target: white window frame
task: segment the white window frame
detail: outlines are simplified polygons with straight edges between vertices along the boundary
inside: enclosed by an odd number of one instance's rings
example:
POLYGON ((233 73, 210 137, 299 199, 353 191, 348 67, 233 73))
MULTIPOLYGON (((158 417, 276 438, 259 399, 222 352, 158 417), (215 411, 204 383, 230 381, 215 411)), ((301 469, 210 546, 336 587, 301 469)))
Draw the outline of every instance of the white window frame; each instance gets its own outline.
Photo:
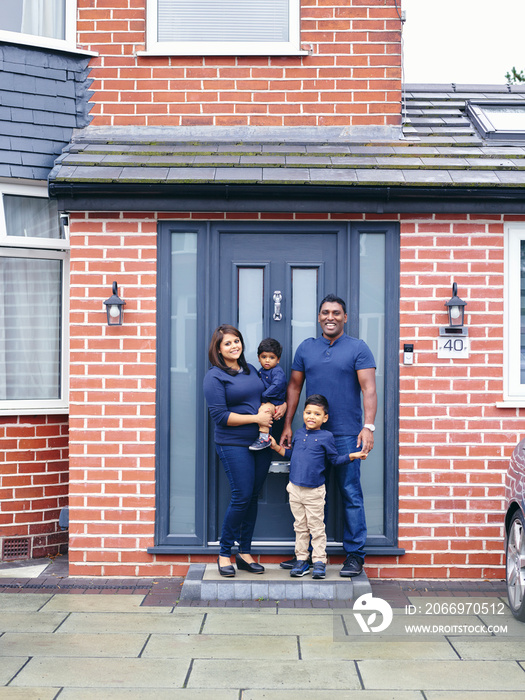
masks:
POLYGON ((31 197, 48 198, 47 184, 20 184, 0 182, 0 257, 11 257, 62 260, 62 271, 61 346, 60 369, 61 376, 60 380, 61 394, 58 399, 34 400, 0 400, 0 415, 25 415, 68 414, 69 384, 69 277, 70 244, 67 227, 63 227, 65 238, 57 239, 48 239, 29 237, 8 236, 6 229, 3 198, 4 194, 31 197))
POLYGON ((521 342, 520 338, 521 318, 520 245, 525 239, 525 223, 514 222, 505 224, 504 241, 505 248, 504 253, 504 391, 503 402, 497 404, 502 407, 525 407, 525 384, 521 384, 520 367, 521 342))
POLYGON ((204 56, 208 55, 219 56, 226 55, 230 56, 281 55, 307 55, 309 51, 301 50, 300 35, 300 0, 289 0, 289 42, 212 42, 201 41, 179 42, 158 42, 157 37, 157 16, 158 0, 146 0, 146 52, 137 52, 138 55, 193 55, 204 56))
POLYGON ((65 7, 65 39, 57 39, 19 32, 13 32, 4 30, 0 30, 0 41, 21 44, 38 47, 77 52, 76 29, 77 0, 66 0, 65 7))

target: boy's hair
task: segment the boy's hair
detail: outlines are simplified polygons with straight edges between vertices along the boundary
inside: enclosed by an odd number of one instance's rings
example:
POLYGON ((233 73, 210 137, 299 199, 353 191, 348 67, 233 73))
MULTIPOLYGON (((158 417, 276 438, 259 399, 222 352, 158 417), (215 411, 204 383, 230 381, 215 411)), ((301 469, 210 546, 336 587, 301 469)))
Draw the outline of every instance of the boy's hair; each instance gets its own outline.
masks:
POLYGON ((305 402, 304 407, 306 408, 307 405, 313 405, 321 407, 327 415, 329 412, 329 407, 327 399, 323 395, 317 394, 313 394, 308 397, 305 402))
POLYGON ((344 314, 347 314, 346 308, 346 304, 344 300, 337 296, 333 294, 327 294, 321 302, 319 306, 319 314, 321 311, 321 309, 324 303, 336 303, 341 305, 344 314))
POLYGON ((266 338, 260 342, 257 351, 257 356, 264 352, 269 352, 273 353, 280 359, 282 352, 282 347, 280 343, 276 339, 272 338, 266 338))

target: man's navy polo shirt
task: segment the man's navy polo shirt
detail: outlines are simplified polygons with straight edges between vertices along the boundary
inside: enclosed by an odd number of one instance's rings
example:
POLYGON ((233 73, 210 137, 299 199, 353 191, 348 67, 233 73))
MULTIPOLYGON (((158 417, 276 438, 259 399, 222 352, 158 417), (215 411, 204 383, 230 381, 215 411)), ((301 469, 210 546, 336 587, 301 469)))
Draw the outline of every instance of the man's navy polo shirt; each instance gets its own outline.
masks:
POLYGON ((361 390, 357 375, 358 370, 377 367, 372 353, 364 341, 344 334, 331 344, 324 336, 304 340, 297 349, 292 366, 292 370, 304 372, 306 381, 306 395, 321 394, 327 398, 329 406, 329 419, 325 425, 326 429, 333 433, 336 437, 346 435, 357 435, 362 429, 361 390))

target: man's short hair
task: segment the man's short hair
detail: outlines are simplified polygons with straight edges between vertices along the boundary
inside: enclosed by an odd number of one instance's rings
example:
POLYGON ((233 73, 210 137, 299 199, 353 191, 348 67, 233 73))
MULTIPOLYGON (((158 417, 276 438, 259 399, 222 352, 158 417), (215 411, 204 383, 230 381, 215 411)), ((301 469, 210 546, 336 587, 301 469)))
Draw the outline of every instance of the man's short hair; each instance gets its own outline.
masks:
POLYGON ((269 352, 273 353, 280 359, 282 352, 282 347, 280 343, 276 339, 272 338, 266 338, 260 342, 257 351, 257 356, 260 356, 264 352, 269 352))
POLYGON ((327 399, 323 395, 317 394, 313 394, 308 397, 305 401, 304 407, 306 408, 307 405, 314 405, 323 408, 324 412, 328 415, 329 411, 329 407, 327 399))
POLYGON ((342 308, 345 315, 347 313, 346 309, 346 305, 345 301, 341 298, 333 294, 327 294, 321 302, 319 308, 319 314, 321 311, 321 309, 324 303, 335 303, 340 304, 342 308))

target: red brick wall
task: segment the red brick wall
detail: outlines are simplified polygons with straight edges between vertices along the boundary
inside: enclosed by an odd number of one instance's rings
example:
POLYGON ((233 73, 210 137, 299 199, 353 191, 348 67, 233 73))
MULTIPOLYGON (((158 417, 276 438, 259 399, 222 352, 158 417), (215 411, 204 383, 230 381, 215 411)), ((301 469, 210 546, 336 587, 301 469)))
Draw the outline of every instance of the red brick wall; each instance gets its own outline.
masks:
MULTIPOLYGON (((503 217, 382 217, 401 222, 401 342, 415 343, 415 365, 400 368, 400 462, 399 545, 408 552, 402 557, 368 557, 368 574, 374 577, 503 578, 503 517, 504 475, 509 455, 518 439, 523 410, 495 408, 502 396, 503 280, 503 217), (466 316, 471 340, 471 357, 463 360, 437 360, 436 343, 439 326, 447 323, 444 302, 450 298, 452 281, 457 281, 459 294, 468 303, 466 316)), ((156 214, 96 213, 71 216, 72 273, 71 282, 71 493, 72 517, 70 550, 72 575, 172 575, 184 573, 191 556, 148 555, 145 550, 154 543, 155 473, 155 380, 156 214), (120 294, 126 301, 124 326, 107 328, 102 302, 109 296, 113 279, 118 281, 120 294)), ((327 215, 284 214, 246 214, 246 219, 323 219, 327 215)), ((162 213, 160 219, 188 219, 192 215, 162 213)), ((341 214, 332 216, 338 219, 375 218, 341 214)), ((200 213, 195 218, 218 218, 200 213)))
POLYGON ((65 552, 67 548, 67 533, 60 530, 58 522, 60 510, 68 503, 68 416, 20 416, 0 418, 0 537, 6 540, 16 540, 20 538, 29 540, 29 556, 36 558, 54 555, 65 552))
POLYGON ((136 56, 136 52, 145 50, 145 0, 78 0, 78 41, 81 46, 99 53, 91 62, 95 105, 92 111, 94 125, 262 125, 266 126, 399 125, 401 109, 401 61, 400 24, 394 0, 301 0, 301 41, 303 46, 312 46, 313 55, 280 57, 233 57, 136 56))

